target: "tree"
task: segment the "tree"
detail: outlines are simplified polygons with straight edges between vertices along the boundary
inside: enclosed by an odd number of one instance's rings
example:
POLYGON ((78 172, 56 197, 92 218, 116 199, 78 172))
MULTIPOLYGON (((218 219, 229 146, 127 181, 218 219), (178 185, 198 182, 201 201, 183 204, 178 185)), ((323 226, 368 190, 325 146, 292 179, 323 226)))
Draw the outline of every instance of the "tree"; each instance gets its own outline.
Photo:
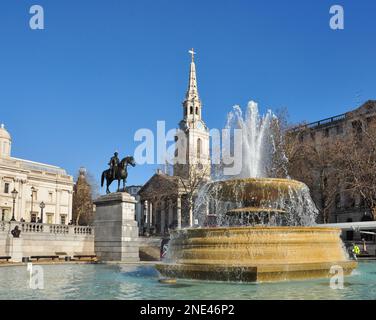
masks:
POLYGON ((187 171, 188 173, 186 177, 179 177, 181 184, 183 187, 184 200, 183 206, 184 210, 182 211, 189 213, 190 223, 191 227, 193 224, 193 211, 196 197, 200 188, 207 183, 210 177, 209 172, 210 174, 210 166, 206 165, 206 166, 199 164, 194 164, 188 165, 187 163, 188 168, 187 171))
POLYGON ((73 201, 73 220, 76 225, 88 225, 92 224, 93 220, 93 195, 96 196, 97 192, 92 178, 90 174, 88 174, 84 168, 81 168, 74 188, 73 201))
POLYGON ((369 126, 367 127, 362 127, 362 130, 354 132, 345 140, 341 143, 337 144, 338 153, 340 157, 339 159, 341 176, 346 185, 348 190, 355 194, 359 194, 363 200, 366 206, 372 213, 374 220, 376 220, 376 127, 369 126))
POLYGON ((321 214, 324 223, 328 223, 330 219, 330 215, 336 200, 339 190, 341 175, 339 153, 339 141, 336 145, 322 144, 317 144, 309 139, 304 140, 301 137, 307 136, 308 130, 302 130, 298 132, 291 132, 287 133, 286 138, 285 150, 288 158, 288 172, 292 178, 303 182, 309 187, 313 199, 321 214))

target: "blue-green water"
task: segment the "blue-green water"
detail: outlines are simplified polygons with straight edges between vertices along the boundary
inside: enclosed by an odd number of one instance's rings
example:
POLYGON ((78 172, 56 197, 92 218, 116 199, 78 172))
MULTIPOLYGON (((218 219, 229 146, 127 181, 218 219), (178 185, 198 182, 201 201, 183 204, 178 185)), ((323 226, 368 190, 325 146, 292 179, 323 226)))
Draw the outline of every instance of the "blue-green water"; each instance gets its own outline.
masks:
POLYGON ((187 281, 179 281, 174 285, 163 285, 158 282, 159 275, 152 266, 102 265, 42 265, 44 276, 44 290, 38 290, 30 289, 28 272, 26 266, 14 267, 0 267, 0 299, 150 299, 154 300, 171 299, 272 299, 376 299, 376 262, 362 262, 353 274, 345 278, 344 289, 331 289, 329 285, 329 279, 258 284, 187 281))

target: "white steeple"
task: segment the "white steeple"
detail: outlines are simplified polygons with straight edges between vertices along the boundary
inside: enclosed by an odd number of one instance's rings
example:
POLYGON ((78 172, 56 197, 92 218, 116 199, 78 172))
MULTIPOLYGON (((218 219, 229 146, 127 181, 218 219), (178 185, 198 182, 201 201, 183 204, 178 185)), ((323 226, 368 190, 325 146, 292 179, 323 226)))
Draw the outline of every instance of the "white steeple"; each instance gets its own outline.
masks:
POLYGON ((181 130, 176 138, 176 147, 175 156, 174 175, 189 179, 191 173, 198 165, 200 171, 205 172, 208 178, 210 177, 210 159, 209 136, 209 131, 202 119, 202 104, 199 97, 196 73, 196 67, 194 57, 195 53, 193 49, 188 52, 192 55, 191 59, 189 77, 188 87, 183 104, 184 116, 179 125, 181 130), (181 148, 183 144, 185 147, 181 148))
POLYGON ((197 120, 201 119, 201 110, 202 106, 199 97, 197 82, 196 71, 196 67, 194 59, 194 56, 196 53, 193 48, 188 52, 191 54, 192 58, 190 66, 189 80, 188 87, 183 105, 184 113, 184 119, 190 121, 197 120))

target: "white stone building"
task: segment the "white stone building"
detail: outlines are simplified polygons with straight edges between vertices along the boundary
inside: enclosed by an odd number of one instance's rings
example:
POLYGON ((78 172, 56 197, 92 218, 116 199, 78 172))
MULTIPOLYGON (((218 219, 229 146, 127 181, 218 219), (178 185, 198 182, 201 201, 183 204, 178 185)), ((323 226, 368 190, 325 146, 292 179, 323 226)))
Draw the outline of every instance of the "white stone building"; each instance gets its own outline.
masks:
POLYGON ((164 235, 171 229, 194 226, 193 208, 187 195, 191 191, 195 192, 198 190, 190 190, 190 186, 198 181, 203 182, 210 180, 211 174, 210 137, 209 130, 204 121, 202 115, 202 103, 199 96, 195 61, 193 48, 190 52, 192 56, 190 65, 188 86, 183 104, 183 117, 179 124, 179 131, 175 139, 175 163, 173 167, 173 175, 164 174, 159 169, 138 192, 142 206, 141 211, 144 217, 139 225, 141 235, 142 234, 164 235))
POLYGON ((41 210, 40 205, 42 202, 46 205, 43 211, 43 223, 56 224, 68 224, 72 217, 72 207, 73 177, 68 175, 64 169, 54 166, 16 158, 11 156, 11 150, 12 140, 10 135, 3 125, 1 125, 0 132, 0 221, 11 221, 13 212, 13 204, 12 191, 16 190, 18 193, 15 200, 14 217, 16 221, 20 221, 22 217, 26 222, 37 222, 41 217, 41 210))

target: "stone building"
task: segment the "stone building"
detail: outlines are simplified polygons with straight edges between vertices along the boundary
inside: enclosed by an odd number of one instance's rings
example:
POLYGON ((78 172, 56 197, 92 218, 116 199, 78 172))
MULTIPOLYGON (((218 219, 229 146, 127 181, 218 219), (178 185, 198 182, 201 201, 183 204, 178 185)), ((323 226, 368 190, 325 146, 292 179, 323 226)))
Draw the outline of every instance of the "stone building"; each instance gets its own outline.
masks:
MULTIPOLYGON (((371 99, 356 109, 340 115, 296 127, 290 131, 296 140, 295 143, 298 145, 312 145, 325 156, 325 151, 333 145, 335 141, 344 137, 352 133, 361 133, 363 128, 376 127, 376 101, 371 99)), ((343 185, 338 185, 339 191, 336 196, 334 205, 330 207, 329 223, 355 222, 373 220, 370 211, 365 206, 360 195, 353 195, 346 191, 343 191, 343 185)), ((319 209, 322 202, 322 195, 316 191, 311 187, 312 197, 319 209)), ((318 177, 316 172, 309 172, 310 175, 316 176, 316 183, 318 184, 318 177)), ((299 175, 292 177, 299 180, 301 176, 299 175)), ((320 217, 318 222, 323 222, 322 217, 320 217)))
POLYGON ((13 212, 13 204, 12 191, 16 190, 18 193, 15 200, 14 217, 16 221, 20 221, 22 217, 26 222, 36 222, 41 216, 41 211, 40 204, 44 202, 43 217, 43 223, 56 224, 68 224, 72 217, 72 203, 73 177, 69 176, 64 169, 51 165, 16 158, 11 156, 12 137, 2 124, 0 130, 0 207, 1 221, 11 221, 13 212))
POLYGON ((171 229, 194 225, 192 196, 195 191, 192 181, 201 181, 202 183, 210 179, 211 169, 211 165, 209 139, 209 131, 202 117, 202 103, 199 97, 193 48, 190 52, 192 56, 189 75, 188 87, 183 104, 183 119, 180 121, 178 133, 175 139, 175 160, 172 176, 164 173, 160 169, 139 191, 140 199, 144 218, 139 226, 144 233, 149 234, 157 234, 162 235, 166 233, 171 229))

